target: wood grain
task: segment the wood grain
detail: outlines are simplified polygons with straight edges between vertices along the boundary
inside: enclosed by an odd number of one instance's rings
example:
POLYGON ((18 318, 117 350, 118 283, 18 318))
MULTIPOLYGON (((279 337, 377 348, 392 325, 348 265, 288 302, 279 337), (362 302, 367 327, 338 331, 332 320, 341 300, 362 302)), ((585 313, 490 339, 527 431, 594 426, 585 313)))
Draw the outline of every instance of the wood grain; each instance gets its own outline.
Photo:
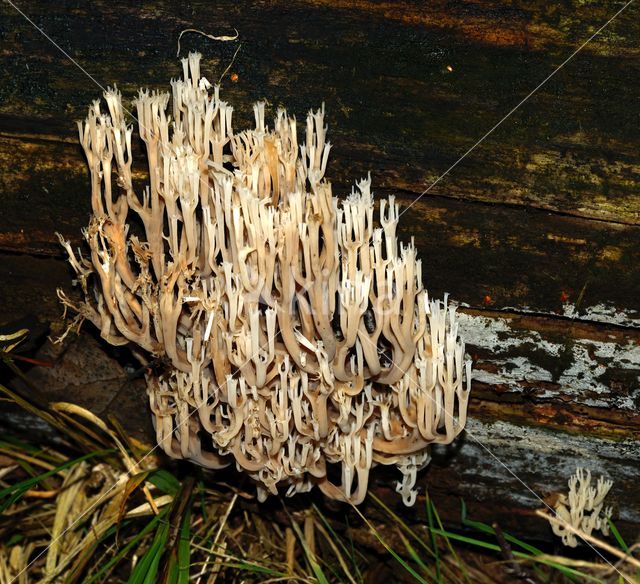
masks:
MULTIPOLYGON (((640 496, 635 485, 640 468, 640 193, 639 8, 634 3, 426 194, 419 196, 443 173, 622 6, 620 2, 593 4, 577 0, 551 4, 543 1, 379 2, 332 0, 257 2, 157 2, 147 7, 132 7, 122 2, 60 2, 55 11, 44 1, 24 0, 18 6, 102 86, 117 84, 129 104, 140 85, 166 89, 168 79, 181 73, 175 54, 178 31, 195 27, 212 34, 240 33, 241 48, 231 69, 238 81, 223 80, 222 95, 234 105, 235 127, 250 123, 252 102, 267 98, 271 111, 282 104, 301 121, 309 108, 325 103, 333 148, 329 173, 337 194, 347 194, 353 182, 371 170, 376 197, 395 192, 406 211, 399 222, 401 239, 415 238, 423 263, 424 279, 432 297, 448 292, 461 306, 461 326, 476 373, 467 434, 451 448, 439 451, 420 481, 434 496, 444 518, 458 522, 461 496, 475 519, 498 522, 512 533, 549 540, 551 530, 531 514, 546 496, 566 489, 567 478, 579 464, 615 480, 611 497, 622 532, 635 536, 640 526, 640 496)), ((0 321, 31 313, 54 325, 60 314, 54 288, 71 289, 71 277, 54 234, 57 230, 77 244, 90 211, 87 173, 74 126, 102 89, 5 2, 0 7, 0 157, 0 321)), ((86 331, 81 356, 70 354, 53 378, 37 378, 56 400, 69 389, 74 399, 98 412, 116 391, 106 371, 83 381, 78 362, 104 367, 109 361, 86 331), (64 384, 65 371, 78 382, 64 384)), ((185 35, 181 49, 203 52, 205 74, 215 82, 233 57, 239 43, 213 43, 197 35, 185 35)), ((394 505, 393 478, 382 471, 373 474, 375 492, 394 505)), ((138 165, 136 180, 144 184, 144 166, 138 165)), ((138 417, 130 424, 139 432, 144 422, 138 417)), ((412 520, 422 520, 420 502, 412 520)))
MULTIPOLYGON (((175 52, 178 31, 192 26, 218 34, 239 30, 242 47, 233 67, 238 83, 224 82, 223 93, 234 105, 241 119, 249 119, 251 102, 267 98, 272 105, 285 105, 298 116, 326 101, 338 163, 333 175, 348 182, 372 169, 379 185, 419 194, 546 77, 620 7, 619 3, 597 6, 569 2, 551 9, 545 2, 517 3, 506 7, 493 2, 419 3, 386 4, 333 2, 209 3, 202 0, 176 6, 169 2, 154 3, 153 9, 133 9, 119 2, 63 3, 53 12, 44 3, 24 2, 20 5, 38 26, 94 78, 93 82, 7 3, 1 8, 8 42, 0 58, 0 114, 41 121, 46 131, 74 133, 74 120, 84 117, 87 105, 102 93, 98 87, 117 84, 130 99, 141 84, 166 89, 168 78, 180 74, 175 52)), ((640 62, 637 58, 638 7, 633 5, 520 108, 432 191, 445 196, 498 203, 509 203, 634 224, 640 220, 640 203, 636 189, 639 173, 637 124, 640 114, 636 84, 625 81, 639 78, 640 62)), ((238 43, 215 43, 193 35, 183 37, 183 50, 198 49, 205 54, 205 71, 214 82, 230 61, 238 43)))
MULTIPOLYGON (((400 219, 400 237, 406 241, 414 237, 422 258, 426 284, 432 295, 441 296, 448 291, 459 303, 478 308, 504 309, 571 316, 575 318, 629 326, 637 325, 640 311, 640 227, 605 221, 597 221, 517 206, 498 205, 430 196, 415 201, 405 191, 377 189, 374 176, 374 188, 378 196, 396 193, 405 212, 400 219)), ((15 162, 7 165, 9 171, 0 178, 4 212, 0 217, 0 250, 63 257, 54 232, 59 232, 76 243, 81 242, 81 229, 87 222, 90 211, 88 176, 79 146, 71 142, 58 142, 45 139, 29 142, 0 136, 0 161, 15 157, 15 162)), ((335 191, 342 196, 350 189, 346 184, 336 184, 335 191)), ((142 172, 138 177, 141 185, 145 177, 142 172)))

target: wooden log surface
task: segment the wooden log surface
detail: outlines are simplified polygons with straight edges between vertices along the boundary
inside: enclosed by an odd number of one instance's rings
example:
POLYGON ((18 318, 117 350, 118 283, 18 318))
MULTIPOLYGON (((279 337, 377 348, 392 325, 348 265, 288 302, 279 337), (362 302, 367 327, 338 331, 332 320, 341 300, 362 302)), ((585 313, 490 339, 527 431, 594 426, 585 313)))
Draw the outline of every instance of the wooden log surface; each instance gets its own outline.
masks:
MULTIPOLYGON (((407 212, 401 217, 401 238, 415 237, 423 263, 425 283, 434 297, 447 292, 462 305, 462 330, 476 367, 468 433, 451 455, 437 457, 425 479, 450 520, 459 516, 458 497, 463 497, 478 518, 500 521, 517 533, 544 536, 549 531, 528 514, 541 504, 527 487, 542 497, 565 488, 567 478, 579 464, 615 479, 611 497, 626 533, 636 534, 640 525, 640 494, 633 481, 640 473, 640 329, 640 195, 639 8, 633 3, 423 197, 426 189, 624 4, 615 1, 601 4, 491 1, 374 3, 332 0, 260 3, 195 1, 178 5, 167 1, 136 9, 119 2, 60 2, 53 11, 47 2, 28 0, 16 5, 102 86, 117 84, 129 103, 140 85, 166 89, 169 78, 181 74, 175 55, 178 31, 194 27, 214 35, 239 33, 239 42, 217 43, 193 34, 182 37, 182 53, 195 48, 204 54, 203 73, 215 82, 242 45, 222 88, 223 96, 233 104, 236 128, 250 122, 252 101, 267 98, 272 110, 283 104, 301 120, 309 108, 325 103, 333 147, 329 175, 338 194, 347 193, 353 181, 371 171, 376 194, 396 193, 407 212)), ((89 213, 88 176, 74 126, 102 90, 7 3, 0 6, 0 203, 0 322, 31 312, 50 322, 60 317, 54 288, 69 287, 71 278, 54 234, 55 230, 78 243, 89 213)), ((58 400, 65 393, 101 412, 115 386, 96 387, 114 375, 100 368, 90 380, 61 359, 60 366, 78 376, 76 384, 37 374, 58 400)), ((86 359, 102 360, 97 342, 86 359)))

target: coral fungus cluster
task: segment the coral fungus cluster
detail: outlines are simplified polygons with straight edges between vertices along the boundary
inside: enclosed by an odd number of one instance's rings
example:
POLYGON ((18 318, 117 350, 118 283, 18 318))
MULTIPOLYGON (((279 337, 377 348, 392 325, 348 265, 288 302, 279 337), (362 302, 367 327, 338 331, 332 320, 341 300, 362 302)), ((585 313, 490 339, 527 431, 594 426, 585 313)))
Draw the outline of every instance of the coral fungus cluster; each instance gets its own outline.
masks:
MULTIPOLYGON (((609 525, 608 521, 611 517, 613 510, 611 506, 604 508, 604 501, 614 483, 602 475, 592 487, 591 471, 578 467, 568 481, 569 489, 568 495, 560 494, 555 509, 557 516, 575 529, 588 535, 597 530, 601 531, 605 536, 609 534, 609 525)), ((570 547, 577 547, 578 541, 575 534, 560 523, 552 522, 551 524, 554 534, 562 538, 563 544, 570 547)))
POLYGON ((141 91, 135 103, 139 130, 148 157, 149 185, 137 195, 132 178, 132 127, 127 126, 118 91, 106 91, 107 114, 96 100, 79 131, 91 174, 93 216, 84 234, 91 256, 84 258, 63 241, 85 293, 85 302, 75 305, 62 294, 62 299, 99 328, 103 339, 114 345, 131 345, 142 358, 163 357, 167 365, 161 374, 147 376, 148 394, 158 441, 169 456, 188 459, 213 469, 233 464, 256 480, 260 499, 284 485, 288 496, 317 486, 332 497, 361 503, 366 493, 370 469, 377 464, 394 465, 403 473, 398 489, 407 505, 415 502, 416 471, 428 463, 430 443, 450 443, 464 428, 471 375, 457 331, 455 307, 428 298, 414 244, 397 242, 398 206, 393 197, 380 201, 379 228, 374 223, 374 202, 367 178, 344 200, 337 199, 324 175, 330 151, 322 110, 308 114, 304 142, 299 144, 295 120, 279 109, 272 130, 265 124, 264 103, 255 104, 255 129, 233 133, 231 108, 200 74, 199 55, 193 54, 183 61, 184 79, 171 81, 172 94, 141 91), (332 464, 342 484, 334 485, 332 464))

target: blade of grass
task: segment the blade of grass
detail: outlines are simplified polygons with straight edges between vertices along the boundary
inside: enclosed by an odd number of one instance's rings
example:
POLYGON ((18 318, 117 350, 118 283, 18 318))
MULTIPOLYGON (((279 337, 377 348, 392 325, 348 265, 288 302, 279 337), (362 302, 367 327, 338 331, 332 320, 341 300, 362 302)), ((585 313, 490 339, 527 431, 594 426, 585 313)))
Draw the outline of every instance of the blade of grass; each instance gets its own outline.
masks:
MULTIPOLYGON (((458 568, 462 573, 465 581, 470 582, 469 574, 464 561, 460 558, 455 549, 448 538, 444 536, 445 543, 456 564, 458 568)), ((427 494, 428 499, 431 504, 432 512, 433 517, 434 517, 439 528, 444 531, 444 527, 439 515, 436 507, 431 498, 427 494)))
POLYGON ((177 478, 165 469, 157 469, 147 476, 147 480, 164 493, 175 496, 178 492, 180 488, 180 483, 177 478))
POLYGON ((86 435, 97 444, 104 446, 109 446, 110 442, 107 438, 99 434, 91 428, 82 423, 82 422, 66 412, 59 410, 55 410, 55 404, 53 404, 54 410, 62 419, 65 422, 79 430, 86 435))
POLYGON ((398 534, 409 554, 413 560, 420 568, 429 579, 430 582, 436 582, 441 584, 443 581, 439 572, 435 574, 429 568, 420 557, 405 535, 398 529, 398 534))
POLYGON ((310 549, 302 531, 298 525, 289 514, 292 526, 303 548, 305 555, 305 557, 315 576, 319 584, 329 584, 329 582, 318 562, 314 553, 310 549))
MULTIPOLYGON (((352 536, 350 524, 348 516, 346 516, 345 519, 348 539, 349 541, 349 545, 351 549, 351 557, 354 558, 354 563, 357 552, 355 544, 354 546, 354 541, 352 536)), ((362 580, 362 575, 358 567, 358 573, 362 580)), ((363 559, 365 557, 361 554, 360 554, 363 559)))
MULTIPOLYGON (((73 564, 69 569, 64 581, 67 584, 73 584, 79 580, 84 574, 84 569, 89 561, 89 560, 94 559, 95 552, 100 544, 104 542, 114 534, 119 526, 117 525, 112 525, 95 543, 89 546, 80 554, 78 556, 73 564)), ((95 564, 94 569, 98 566, 95 564)))
POLYGON ((628 554, 630 553, 629 547, 626 543, 613 521, 609 518, 607 518, 607 521, 612 534, 623 551, 628 554))
POLYGON ((109 422, 122 442, 128 449, 136 460, 142 458, 150 448, 152 446, 143 444, 128 435, 123 427, 115 416, 110 415, 108 418, 109 422))
MULTIPOLYGON (((496 532, 494 528, 480 521, 475 521, 467 517, 467 506, 463 499, 460 500, 461 510, 461 523, 465 526, 490 535, 496 536, 496 532)), ((503 536, 507 541, 516 545, 534 556, 539 556, 544 555, 544 552, 536 547, 519 539, 508 533, 503 532, 503 536)), ((542 579, 542 575, 539 569, 534 564, 533 568, 534 572, 542 579)), ((570 581, 575 582, 575 577, 567 573, 563 573, 570 581)), ((442 524, 440 524, 440 528, 443 529, 442 524)))
MULTIPOLYGON (((38 472, 32 465, 28 460, 23 460, 22 455, 16 452, 9 455, 15 456, 15 463, 28 475, 33 478, 38 477, 38 472)), ((42 486, 44 490, 49 490, 51 491, 55 489, 55 486, 51 479, 53 477, 46 477, 41 480, 42 486)), ((0 452, 5 453, 8 451, 0 448, 0 452)), ((47 464, 47 468, 48 467, 52 466, 47 464)), ((52 470, 49 467, 48 470, 52 470)))
MULTIPOLYGON (((601 580, 581 571, 561 565, 548 559, 543 556, 537 556, 526 553, 527 552, 514 551, 513 555, 518 558, 545 564, 561 572, 570 577, 571 576, 582 578, 594 582, 601 582, 601 580)), ((497 552, 501 551, 499 545, 448 531, 437 529, 436 534, 445 536, 451 539, 477 547, 497 552)))
MULTIPOLYGON (((226 541, 218 542, 227 523, 229 517, 235 505, 238 498, 237 492, 230 501, 224 514, 219 523, 216 535, 213 539, 211 546, 208 547, 206 559, 200 572, 197 579, 196 584, 199 584, 201 579, 204 575, 206 566, 213 555, 216 555, 215 565, 216 574, 220 570, 216 567, 220 565, 219 558, 222 556, 217 552, 221 549, 226 549, 226 541)), ((204 547, 207 545, 215 529, 216 523, 212 522, 210 528, 206 531, 202 542, 204 547)), ((201 482, 202 496, 202 505, 205 506, 204 489, 204 484, 201 482)))
MULTIPOLYGON (((166 574, 161 580, 167 584, 188 584, 189 580, 190 557, 191 537, 191 504, 188 504, 183 514, 176 548, 169 549, 169 553, 168 564, 165 570, 166 574)), ((168 545, 172 546, 169 540, 168 545)))
POLYGON ((191 506, 186 511, 184 517, 178 545, 178 575, 177 584, 188 584, 189 580, 190 558, 191 528, 191 506))
POLYGON ((352 507, 368 527, 374 536, 400 565, 419 582, 422 584, 427 584, 427 581, 421 576, 389 545, 368 520, 359 510, 354 504, 352 507))
POLYGON ((434 507, 431 499, 427 493, 425 501, 430 536, 432 549, 435 556, 436 576, 436 580, 439 584, 441 581, 440 560, 440 556, 435 534, 433 530, 434 528, 434 507))
MULTIPOLYGON (((195 478, 192 476, 187 476, 180 486, 180 488, 173 500, 168 518, 168 534, 163 545, 163 552, 157 560, 159 562, 163 558, 163 566, 158 581, 165 583, 176 583, 179 577, 178 570, 178 548, 185 515, 191 510, 193 490, 195 483, 195 478)), ((188 564, 187 566, 187 580, 188 578, 188 564)))
POLYGON ((152 543, 140 559, 132 571, 128 581, 129 584, 152 584, 157 581, 156 577, 158 573, 160 560, 164 552, 169 535, 169 524, 165 519, 158 524, 152 543))
MULTIPOLYGON (((514 552, 514 556, 527 558, 531 561, 537 561, 534 559, 542 556, 546 556, 542 550, 515 537, 507 533, 502 533, 505 540, 518 546, 523 549, 527 553, 514 552)), ((474 528, 482 532, 493 535, 497 537, 496 531, 493 527, 481 522, 468 519, 467 515, 465 502, 461 500, 462 514, 462 523, 467 526, 474 528)), ((576 581, 576 577, 581 578, 586 577, 580 572, 576 573, 571 569, 561 564, 546 559, 543 563, 552 567, 561 573, 571 581, 576 581)))
POLYGON ((4 435, 0 441, 0 447, 9 449, 14 448, 34 454, 45 454, 46 451, 42 448, 21 440, 14 436, 8 435, 4 435))
MULTIPOLYGON (((482 532, 495 536, 496 532, 493 527, 485 523, 469 519, 467 516, 466 503, 461 499, 461 521, 463 525, 470 527, 482 532)), ((509 542, 519 546, 526 551, 534 555, 543 555, 543 551, 532 545, 522 541, 515 537, 505 532, 504 534, 505 539, 509 542)))
MULTIPOLYGON (((153 517, 141 531, 131 540, 112 558, 106 563, 92 576, 87 580, 85 584, 92 584, 97 581, 109 570, 116 565, 123 559, 128 556, 129 553, 135 546, 140 544, 145 537, 163 521, 166 521, 166 516, 170 509, 167 507, 160 511, 159 515, 153 517)), ((116 526, 114 526, 110 535, 114 534, 116 526)))
POLYGON ((277 571, 271 568, 264 566, 245 560, 234 558, 237 561, 223 561, 220 566, 244 571, 255 574, 267 575, 273 578, 290 578, 292 575, 277 571))
POLYGON ((209 517, 206 501, 205 487, 204 483, 201 478, 198 482, 198 491, 200 499, 200 511, 202 515, 203 525, 207 524, 209 517))
MULTIPOLYGON (((322 524, 317 524, 316 527, 317 531, 324 537, 327 544, 331 549, 336 557, 345 576, 339 579, 343 581, 345 577, 352 584, 356 584, 357 581, 354 579, 350 572, 349 566, 339 548, 336 544, 336 535, 331 535, 329 531, 322 524)), ((338 574, 333 570, 332 571, 338 578, 338 574)), ((362 581, 362 577, 360 576, 358 581, 362 581)))
MULTIPOLYGON (((382 501, 374 494, 370 492, 369 496, 392 518, 396 525, 401 526, 407 534, 409 534, 429 555, 434 560, 436 556, 436 552, 426 543, 424 538, 413 529, 399 516, 395 513, 382 501)), ((441 574, 441 579, 446 578, 448 582, 458 575, 445 563, 441 563, 441 572, 447 571, 447 574, 441 574)), ((465 578, 468 582, 468 576, 464 564, 457 555, 454 548, 446 538, 445 539, 449 550, 452 554, 465 574, 465 578)), ((439 517, 434 504, 432 509, 432 513, 439 522, 439 517)))
POLYGON ((44 479, 52 476, 63 470, 72 467, 81 462, 89 459, 110 454, 114 452, 113 448, 106 450, 100 450, 92 452, 62 464, 51 470, 32 478, 27 479, 1 490, 0 491, 0 513, 4 512, 12 505, 22 498, 25 492, 34 487, 44 479))
POLYGON ((418 534, 399 516, 394 512, 381 500, 373 493, 369 493, 369 495, 393 520, 395 524, 401 526, 405 531, 407 533, 413 537, 415 541, 419 543, 424 550, 435 560, 435 553, 425 542, 423 538, 418 534))
POLYGON ((58 430, 64 435, 73 439, 76 443, 84 445, 89 450, 95 450, 100 445, 92 444, 85 438, 67 425, 57 416, 52 413, 48 407, 46 401, 38 398, 39 392, 30 381, 13 363, 8 363, 11 370, 27 383, 32 394, 28 400, 0 383, 0 391, 6 395, 19 406, 27 412, 43 420, 50 425, 58 430))
MULTIPOLYGON (((324 515, 314 503, 312 507, 320 519, 326 531, 332 538, 329 543, 329 537, 325 536, 330 545, 339 547, 346 556, 350 559, 357 577, 359 581, 364 580, 356 558, 356 551, 350 538, 351 550, 348 549, 346 545, 332 527, 331 525, 324 515)), ((339 559, 344 557, 336 551, 337 558, 339 559)), ((347 568, 343 567, 346 575, 348 573, 347 568)), ((349 530, 347 518, 347 532, 349 530)), ((352 578, 349 573, 349 578, 352 578)))
POLYGON ((0 453, 12 458, 19 464, 19 461, 25 461, 34 465, 42 468, 46 471, 49 471, 55 468, 55 465, 64 462, 69 459, 58 460, 52 463, 39 459, 37 454, 33 455, 23 453, 14 449, 8 449, 0 447, 0 453))

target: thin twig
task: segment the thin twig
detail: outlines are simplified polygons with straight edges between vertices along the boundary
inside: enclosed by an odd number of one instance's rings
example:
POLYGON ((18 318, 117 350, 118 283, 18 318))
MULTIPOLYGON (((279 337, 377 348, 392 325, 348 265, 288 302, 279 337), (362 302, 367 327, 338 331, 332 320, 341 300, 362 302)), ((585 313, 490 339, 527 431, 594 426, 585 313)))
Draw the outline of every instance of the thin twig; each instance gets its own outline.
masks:
POLYGON ((586 541, 627 562, 640 570, 640 561, 632 556, 614 547, 602 540, 586 533, 560 518, 551 516, 542 510, 537 510, 536 514, 550 522, 550 523, 559 525, 586 541))
POLYGON ((220 77, 218 81, 219 86, 223 78, 227 73, 230 69, 234 62, 239 51, 243 44, 239 44, 229 64, 223 72, 220 77))
POLYGON ((180 54, 180 41, 182 37, 185 33, 194 33, 199 34, 208 38, 212 40, 226 42, 237 40, 239 36, 238 30, 234 28, 236 34, 232 36, 225 35, 219 36, 215 36, 208 34, 203 31, 196 29, 188 28, 190 29, 185 29, 180 32, 177 43, 177 58, 180 54))
POLYGON ((507 565, 509 566, 513 574, 520 580, 529 584, 535 584, 536 582, 530 575, 522 565, 518 563, 514 557, 511 546, 506 539, 502 530, 498 523, 494 522, 492 526, 494 530, 497 541, 507 565))

